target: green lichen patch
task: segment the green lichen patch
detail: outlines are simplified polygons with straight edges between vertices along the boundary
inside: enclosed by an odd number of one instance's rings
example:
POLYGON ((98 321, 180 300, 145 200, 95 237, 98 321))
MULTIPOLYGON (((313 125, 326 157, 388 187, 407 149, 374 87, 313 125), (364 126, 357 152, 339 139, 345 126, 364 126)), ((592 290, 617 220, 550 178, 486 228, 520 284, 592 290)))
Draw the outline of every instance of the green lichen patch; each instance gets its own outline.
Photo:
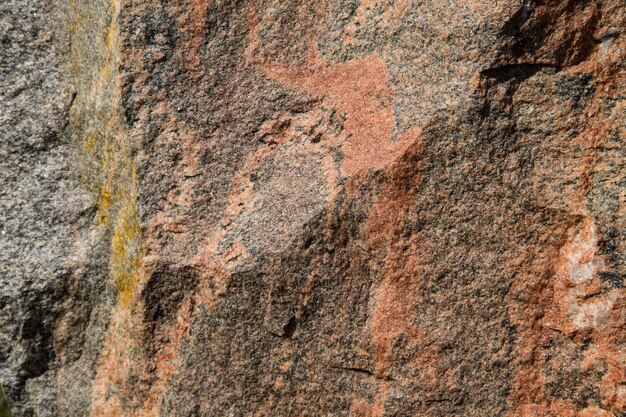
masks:
POLYGON ((1 386, 0 387, 0 417, 13 417, 13 415, 10 407, 5 397, 4 391, 3 390, 1 386))

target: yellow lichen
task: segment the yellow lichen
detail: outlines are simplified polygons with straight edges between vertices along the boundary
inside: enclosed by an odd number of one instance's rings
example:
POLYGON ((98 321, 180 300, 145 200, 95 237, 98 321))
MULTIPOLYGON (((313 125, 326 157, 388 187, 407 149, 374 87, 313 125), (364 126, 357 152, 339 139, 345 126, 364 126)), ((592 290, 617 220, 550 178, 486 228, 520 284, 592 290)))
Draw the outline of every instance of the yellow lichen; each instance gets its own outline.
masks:
POLYGON ((103 236, 111 236, 110 274, 114 286, 118 291, 120 303, 126 306, 131 306, 135 289, 142 280, 142 241, 140 224, 136 209, 136 174, 129 148, 128 137, 119 109, 119 89, 117 71, 118 26, 117 21, 120 8, 119 0, 71 0, 72 19, 70 25, 73 39, 70 65, 75 77, 77 95, 70 112, 70 125, 74 132, 84 183, 95 194, 96 215, 95 220, 102 226, 103 236))
MULTIPOLYGON (((112 239, 112 255, 111 270, 114 284, 118 292, 122 304, 128 306, 132 302, 133 291, 141 280, 142 276, 141 260, 143 256, 141 245, 141 230, 136 210, 136 194, 132 188, 125 188, 122 195, 125 199, 119 209, 112 239)), ((131 164, 130 181, 126 185, 131 187, 135 182, 135 175, 134 165, 131 164)))
POLYGON ((90 130, 85 133, 83 141, 84 147, 85 150, 90 153, 94 153, 98 146, 101 141, 101 136, 98 132, 93 130, 90 130))
POLYGON ((98 221, 102 224, 109 224, 109 211, 111 207, 112 201, 110 189, 108 184, 103 184, 97 203, 97 217, 98 221))

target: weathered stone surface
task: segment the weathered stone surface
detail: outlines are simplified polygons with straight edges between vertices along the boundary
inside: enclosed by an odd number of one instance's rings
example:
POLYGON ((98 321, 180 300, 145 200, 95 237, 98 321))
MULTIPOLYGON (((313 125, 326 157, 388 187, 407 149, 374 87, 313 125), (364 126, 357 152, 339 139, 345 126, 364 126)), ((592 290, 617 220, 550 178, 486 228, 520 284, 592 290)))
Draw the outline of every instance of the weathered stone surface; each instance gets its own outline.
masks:
POLYGON ((626 273, 625 5, 621 0, 457 2, 398 0, 257 1, 189 0, 125 0, 9 1, 1 5, 0 220, 0 381, 16 416, 623 416, 626 411, 624 280, 626 273))

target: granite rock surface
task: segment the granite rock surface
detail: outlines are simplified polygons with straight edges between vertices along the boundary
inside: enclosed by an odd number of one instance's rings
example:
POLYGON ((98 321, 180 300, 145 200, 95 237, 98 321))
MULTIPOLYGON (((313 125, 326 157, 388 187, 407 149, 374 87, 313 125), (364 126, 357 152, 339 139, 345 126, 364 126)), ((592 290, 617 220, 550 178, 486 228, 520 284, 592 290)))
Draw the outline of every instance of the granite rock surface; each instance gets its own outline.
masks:
POLYGON ((622 417, 626 415, 626 290, 626 6, 622 0, 433 1, 429 0, 4 0, 0 7, 0 383, 15 416, 313 416, 622 417))

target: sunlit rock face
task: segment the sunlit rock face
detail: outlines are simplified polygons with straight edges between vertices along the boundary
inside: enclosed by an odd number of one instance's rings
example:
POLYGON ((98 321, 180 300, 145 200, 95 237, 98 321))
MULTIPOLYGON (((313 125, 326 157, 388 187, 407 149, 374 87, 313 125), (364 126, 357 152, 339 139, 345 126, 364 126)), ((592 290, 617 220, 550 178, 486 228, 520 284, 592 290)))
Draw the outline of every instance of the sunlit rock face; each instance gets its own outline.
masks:
POLYGON ((625 4, 620 0, 595 1, 241 0, 54 0, 6 0, 0 9, 0 382, 15 416, 414 416, 599 417, 622 416, 626 408, 624 282, 626 272, 625 4))

